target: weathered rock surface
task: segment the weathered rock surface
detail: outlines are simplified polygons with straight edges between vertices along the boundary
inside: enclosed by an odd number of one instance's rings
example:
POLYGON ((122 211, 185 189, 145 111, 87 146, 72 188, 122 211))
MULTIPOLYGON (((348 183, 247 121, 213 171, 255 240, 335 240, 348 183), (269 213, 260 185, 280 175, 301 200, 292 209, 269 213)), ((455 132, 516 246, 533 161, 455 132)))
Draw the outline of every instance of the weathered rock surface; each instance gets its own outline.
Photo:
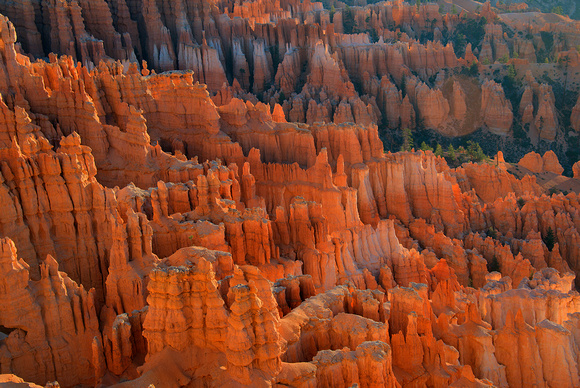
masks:
POLYGON ((534 152, 529 153, 524 156, 517 164, 525 168, 534 173, 550 172, 558 175, 562 174, 564 170, 560 164, 557 157, 553 151, 547 151, 542 157, 538 154, 534 152))
POLYGON ((570 120, 572 128, 577 131, 580 131, 580 97, 579 99, 574 107, 572 111, 570 120))
POLYGON ((49 255, 39 264, 40 278, 35 281, 30 278, 29 265, 17 256, 17 251, 13 241, 4 237, 0 242, 0 267, 2 282, 0 289, 0 296, 2 303, 0 310, 0 324, 5 330, 2 341, 3 367, 4 371, 16 374, 29 381, 58 381, 64 386, 71 386, 81 383, 93 385, 104 371, 105 363, 102 352, 102 343, 95 303, 94 289, 87 291, 69 278, 66 274, 60 271, 57 261, 49 255))
POLYGON ((481 107, 481 112, 484 124, 485 124, 491 132, 498 134, 507 134, 509 131, 512 125, 513 116, 511 102, 505 98, 504 92, 500 84, 495 83, 493 80, 489 80, 482 84, 481 107))
MULTIPOLYGON (((580 281, 580 206, 577 192, 547 196, 543 175, 560 183, 564 169, 553 152, 526 155, 515 168, 498 153, 496 159, 450 168, 445 159, 429 151, 385 153, 378 128, 429 128, 448 136, 466 135, 483 126, 495 134, 511 137, 513 92, 488 78, 484 62, 503 61, 512 49, 522 57, 507 63, 516 67, 534 60, 535 50, 520 34, 511 39, 499 23, 487 23, 481 48, 468 46, 460 59, 451 44, 442 45, 442 31, 454 29, 466 15, 440 14, 438 5, 393 1, 328 11, 312 1, 79 1, 29 0, 1 4, 0 27, 0 362, 3 381, 16 384, 57 382, 65 388, 79 385, 158 386, 382 386, 395 387, 578 386, 580 299, 576 290, 580 281), (363 33, 347 34, 352 19, 363 33), (433 33, 433 40, 421 45, 422 33, 433 33), (477 70, 480 79, 466 75, 477 70)), ((551 87, 537 82, 527 72, 516 116, 544 141, 559 139, 560 115, 551 87)), ((578 31, 572 21, 561 29, 552 51, 555 56, 574 44, 568 36, 578 31)), ((492 21, 496 16, 488 2, 479 13, 492 21)), ((539 28, 528 26, 540 46, 539 28)), ((574 129, 578 109, 569 118, 574 129)))

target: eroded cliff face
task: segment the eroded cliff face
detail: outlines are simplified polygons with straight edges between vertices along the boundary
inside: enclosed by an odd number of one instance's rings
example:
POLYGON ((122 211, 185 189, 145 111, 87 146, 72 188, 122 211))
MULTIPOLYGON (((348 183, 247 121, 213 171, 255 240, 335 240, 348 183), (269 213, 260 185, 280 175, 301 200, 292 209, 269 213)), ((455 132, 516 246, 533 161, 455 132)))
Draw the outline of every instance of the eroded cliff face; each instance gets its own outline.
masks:
MULTIPOLYGON (((56 98, 76 99, 78 112, 73 116, 84 118, 82 126, 70 116, 60 127, 65 135, 78 127, 104 127, 113 133, 116 125, 124 133, 117 136, 130 143, 135 153, 126 163, 152 158, 143 148, 149 140, 142 135, 140 114, 116 102, 119 83, 128 83, 123 100, 138 109, 147 121, 150 135, 154 126, 151 109, 165 113, 164 105, 175 106, 174 91, 186 92, 175 85, 199 82, 206 85, 209 92, 226 98, 214 99, 216 105, 227 105, 231 97, 249 97, 255 103, 257 99, 282 105, 286 121, 310 123, 321 122, 370 124, 386 122, 390 128, 426 127, 448 136, 463 136, 483 127, 495 134, 511 137, 514 109, 524 122, 530 124, 542 140, 555 141, 560 125, 551 87, 545 84, 533 87, 533 102, 526 87, 519 108, 513 107, 499 82, 505 74, 493 75, 482 67, 511 57, 513 64, 525 66, 536 61, 536 50, 541 49, 575 67, 576 51, 567 49, 578 44, 568 33, 576 24, 560 21, 540 26, 522 26, 511 19, 501 20, 513 28, 534 35, 532 39, 506 34, 492 9, 482 8, 472 15, 479 23, 484 16, 489 22, 481 26, 482 40, 454 48, 452 43, 443 44, 442 30, 452 31, 465 20, 463 16, 442 13, 430 3, 417 7, 398 0, 331 12, 318 3, 282 0, 274 2, 254 1, 246 3, 181 0, 174 4, 153 1, 137 2, 124 0, 74 1, 28 0, 17 4, 0 4, 0 11, 14 22, 14 30, 5 30, 8 49, 18 32, 20 51, 32 58, 47 58, 54 53, 69 56, 69 64, 34 70, 35 76, 43 76, 46 91, 28 100, 46 116, 58 115, 55 105, 51 110, 52 90, 58 90, 56 98), (174 85, 156 84, 155 71, 192 70, 193 74, 177 76, 174 85), (79 62, 90 71, 98 67, 100 74, 90 81, 72 68, 79 62), (559 35, 552 47, 546 47, 539 35, 540 29, 559 35), (475 68, 482 76, 468 78, 457 74, 468 67, 475 68), (123 71, 118 65, 106 71, 101 63, 111 59, 122 61, 123 71), (138 68, 152 79, 146 81, 134 79, 138 68), (154 83, 152 95, 144 95, 143 83, 154 83), (49 81, 71 78, 57 87, 49 81), (79 77, 92 85, 78 86, 79 77), (56 72, 64 73, 59 76, 44 74, 56 72), (424 42, 425 33, 433 38, 424 42), (397 26, 406 26, 403 33, 397 26)), ((97 159, 104 159, 108 146, 101 135, 93 139, 91 146, 97 159)), ((577 129, 577 109, 571 109, 570 126, 577 129)), ((12 79, 20 78, 17 66, 5 69, 12 79)), ((138 180, 142 175, 135 170, 125 183, 138 180)), ((24 82, 40 90, 38 77, 24 82)), ((15 83, 5 79, 0 86, 11 87, 14 94, 15 83)), ((184 105, 185 115, 191 115, 191 105, 184 105)), ((167 135, 164 141, 173 144, 174 136, 167 135)), ((195 90, 188 87, 189 98, 194 98, 195 90)), ((14 59, 15 51, 6 56, 14 59)), ((104 165, 98 171, 105 175, 104 165)))
MULTIPOLYGON (((205 84, 209 92, 226 98, 213 99, 217 106, 226 105, 232 97, 248 97, 254 103, 258 100, 282 106, 286 120, 311 124, 318 122, 377 124, 386 122, 389 128, 428 128, 447 136, 463 136, 482 128, 501 136, 522 136, 512 132, 514 114, 518 123, 529 124, 533 131, 527 136, 553 142, 562 131, 562 115, 568 115, 572 129, 578 127, 578 109, 556 108, 552 86, 534 81, 541 76, 536 50, 566 64, 566 70, 579 66, 575 33, 579 22, 564 19, 547 20, 540 14, 524 23, 506 14, 498 17, 491 6, 454 15, 430 4, 412 5, 398 0, 332 11, 323 8, 322 3, 281 0, 273 2, 255 1, 248 3, 180 0, 171 5, 158 1, 101 0, 97 1, 28 0, 23 2, 0 4, 0 12, 12 20, 19 37, 20 51, 32 58, 47 58, 53 53, 70 56, 72 63, 81 63, 88 69, 102 68, 101 61, 118 60, 123 62, 123 75, 138 73, 137 66, 146 75, 173 70, 194 71, 180 82, 205 84), (449 36, 458 26, 465 27, 466 20, 475 21, 467 28, 478 29, 479 39, 463 44, 449 36), (497 68, 508 61, 518 74, 512 78, 519 81, 527 70, 522 88, 499 83, 509 74, 506 66, 497 68), (522 102, 518 108, 505 95, 522 95, 522 102), (542 40, 540 30, 556 38, 551 45, 542 40)), ((134 131, 126 129, 118 120, 124 107, 106 105, 113 99, 89 92, 105 89, 99 80, 94 87, 86 86, 100 121, 89 126, 112 125, 132 134, 120 136, 136 148, 144 146, 137 112, 129 121, 134 131)), ((163 104, 175 96, 142 96, 140 81, 123 80, 117 67, 112 82, 107 76, 108 92, 116 93, 115 82, 130 82, 140 102, 127 103, 143 111, 143 116, 150 122, 149 106, 156 105, 163 112, 163 104)), ((100 137, 92 146, 97 159, 103 158, 107 146, 100 137)), ((79 104, 87 119, 95 114, 89 104, 79 104)), ((137 180, 140 174, 135 172, 125 183, 137 180)), ((87 99, 82 90, 77 90, 79 101, 87 99)), ((172 86, 158 85, 161 94, 172 86)), ((70 69, 63 76, 77 78, 70 69)), ((172 144, 173 138, 168 136, 163 140, 172 144)))
MULTIPOLYGON (((403 64, 431 76, 460 62, 450 45, 368 42, 366 36, 334 33, 344 14, 337 12, 332 25, 317 3, 259 1, 232 5, 224 15, 221 2, 131 2, 41 2, 42 24, 29 22, 40 6, 33 0, 1 9, 22 14, 15 27, 5 18, 0 19, 0 273, 0 371, 39 384, 57 380, 60 385, 179 386, 367 386, 578 386, 580 296, 575 290, 580 272, 580 206, 577 193, 547 195, 537 175, 563 173, 555 153, 528 154, 518 163, 527 173, 518 179, 500 154, 493 162, 467 163, 455 169, 431 152, 385 153, 376 122, 384 112, 389 126, 413 125, 418 117, 442 132, 457 124, 464 130, 478 120, 498 132, 509 133, 513 117, 500 84, 485 82, 478 99, 471 99, 473 86, 461 78, 440 79, 433 87, 407 72, 403 64), (285 99, 273 93, 271 103, 263 103, 247 91, 268 96, 269 83, 289 92, 285 99), (21 50, 39 54, 52 49, 70 56, 51 55, 48 62, 24 56, 21 50), (43 40, 37 25, 54 34, 60 24, 64 35, 43 40), (318 22, 291 24, 292 11, 318 22), (133 57, 147 57, 151 68, 137 65, 133 57), (269 49, 275 40, 286 42, 277 54, 269 49), (195 71, 153 73, 177 68, 195 71), (73 37, 67 35, 67 23, 75 27, 73 37), (229 63, 237 73, 230 84, 229 63), (20 49, 15 31, 24 35, 20 49), (68 37, 67 49, 56 47, 68 37)), ((353 10, 356 19, 380 29, 385 22, 424 24, 426 19, 444 23, 431 3, 416 9, 399 2, 353 10)), ((549 119, 552 91, 540 85, 521 98, 532 103, 531 120, 549 119), (545 97, 545 108, 534 110, 534 92, 545 97)), ((501 46, 495 27, 486 32, 490 44, 501 46)))
POLYGON ((0 240, 0 269, 2 273, 0 324, 5 328, 1 345, 3 372, 15 372, 24 379, 31 381, 60 381, 63 386, 72 386, 79 383, 92 385, 96 384, 104 371, 105 363, 97 313, 95 303, 95 289, 88 291, 69 278, 67 274, 59 271, 59 264, 50 254, 40 263, 34 267, 41 272, 38 280, 31 280, 29 265, 23 260, 18 258, 15 243, 7 237, 0 240))

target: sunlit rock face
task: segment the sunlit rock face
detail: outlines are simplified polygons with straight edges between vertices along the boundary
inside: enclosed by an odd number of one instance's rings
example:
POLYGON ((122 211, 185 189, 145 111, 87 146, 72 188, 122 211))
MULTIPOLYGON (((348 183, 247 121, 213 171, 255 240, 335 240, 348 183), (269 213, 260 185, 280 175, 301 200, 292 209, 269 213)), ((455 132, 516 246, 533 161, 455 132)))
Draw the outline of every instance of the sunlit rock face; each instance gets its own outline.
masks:
POLYGON ((533 24, 522 26, 512 13, 498 15, 488 2, 476 12, 398 1, 325 9, 322 3, 293 0, 237 2, 230 1, 30 0, 0 3, 0 215, 0 383, 28 386, 211 387, 418 387, 579 387, 580 285, 580 164, 559 147, 541 153, 520 151, 515 161, 500 151, 491 159, 471 142, 466 148, 434 147, 409 138, 425 132, 450 137, 482 132, 499 141, 494 153, 522 133, 543 144, 564 139, 563 124, 578 132, 580 103, 557 102, 560 91, 535 71, 534 62, 547 51, 546 31, 556 35, 549 54, 561 61, 549 68, 572 71, 579 63, 574 45, 578 22, 537 13, 533 24), (443 37, 467 26, 482 36, 462 45, 443 37), (504 25, 523 34, 504 32, 504 25))

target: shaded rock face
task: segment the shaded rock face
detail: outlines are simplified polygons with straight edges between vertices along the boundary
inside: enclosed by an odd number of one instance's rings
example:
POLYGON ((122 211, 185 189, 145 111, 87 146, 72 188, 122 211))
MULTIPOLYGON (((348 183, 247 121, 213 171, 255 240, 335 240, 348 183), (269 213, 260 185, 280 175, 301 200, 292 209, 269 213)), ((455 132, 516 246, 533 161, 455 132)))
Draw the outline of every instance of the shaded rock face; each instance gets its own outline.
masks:
POLYGON ((511 102, 506 99, 502 87, 498 84, 491 80, 489 80, 482 85, 481 110, 484 124, 486 125, 491 132, 499 134, 507 134, 512 124, 513 116, 511 102))
POLYGON ((397 87, 384 77, 380 84, 379 99, 385 106, 379 105, 381 109, 389 127, 414 128, 418 123, 423 127, 428 128, 446 136, 462 136, 473 132, 482 127, 486 128, 492 133, 506 136, 511 134, 513 115, 511 103, 506 97, 501 85, 492 80, 487 80, 482 84, 463 76, 446 77, 444 72, 440 72, 432 87, 415 76, 410 76, 405 79, 404 87, 407 93, 404 99, 397 87), (407 103, 411 103, 409 108, 406 107, 407 103))
MULTIPOLYGON (((441 16, 434 4, 411 5, 399 1, 339 10, 331 17, 318 3, 288 1, 235 3, 202 1, 29 1, 0 3, 0 9, 15 21, 0 17, 0 370, 0 382, 58 383, 65 388, 79 385, 160 386, 375 386, 398 387, 578 386, 580 299, 576 290, 580 268, 580 207, 577 193, 547 195, 535 174, 565 179, 555 153, 525 155, 519 163, 521 178, 511 174, 512 168, 499 153, 492 163, 468 163, 453 169, 431 151, 385 153, 377 124, 383 115, 389 128, 425 126, 446 135, 466 134, 482 124, 496 134, 509 135, 513 119, 512 107, 501 85, 490 80, 481 85, 443 71, 478 61, 471 49, 458 59, 451 45, 421 44, 386 27, 391 23, 438 31, 459 21, 459 16, 441 16), (365 34, 342 34, 350 17, 378 33, 373 44, 365 34)), ((557 134, 558 119, 552 89, 527 78, 518 113, 546 140, 557 134)), ((489 23, 479 56, 498 60, 509 48, 499 25, 489 23)), ((519 43, 519 52, 531 58, 531 49, 519 43)), ((481 13, 494 16, 488 3, 481 13)))
POLYGON ((571 118, 570 120, 572 128, 577 131, 580 131, 580 97, 579 99, 574 107, 572 111, 571 118))
POLYGON ((440 91, 431 90, 424 84, 420 84, 418 88, 415 90, 418 109, 419 114, 423 119, 427 127, 436 128, 443 124, 447 120, 449 112, 449 104, 440 91))

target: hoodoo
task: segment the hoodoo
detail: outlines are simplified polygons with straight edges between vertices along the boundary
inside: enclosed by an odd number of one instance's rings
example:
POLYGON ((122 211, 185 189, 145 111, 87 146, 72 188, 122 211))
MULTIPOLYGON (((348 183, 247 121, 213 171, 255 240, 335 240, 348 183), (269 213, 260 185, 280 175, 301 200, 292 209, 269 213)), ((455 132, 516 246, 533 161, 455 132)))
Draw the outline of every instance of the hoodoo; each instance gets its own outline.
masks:
POLYGON ((570 0, 553 4, 448 2, 263 0, 20 0, 0 3, 0 386, 59 387, 461 387, 580 387, 580 114, 579 5, 570 0))

